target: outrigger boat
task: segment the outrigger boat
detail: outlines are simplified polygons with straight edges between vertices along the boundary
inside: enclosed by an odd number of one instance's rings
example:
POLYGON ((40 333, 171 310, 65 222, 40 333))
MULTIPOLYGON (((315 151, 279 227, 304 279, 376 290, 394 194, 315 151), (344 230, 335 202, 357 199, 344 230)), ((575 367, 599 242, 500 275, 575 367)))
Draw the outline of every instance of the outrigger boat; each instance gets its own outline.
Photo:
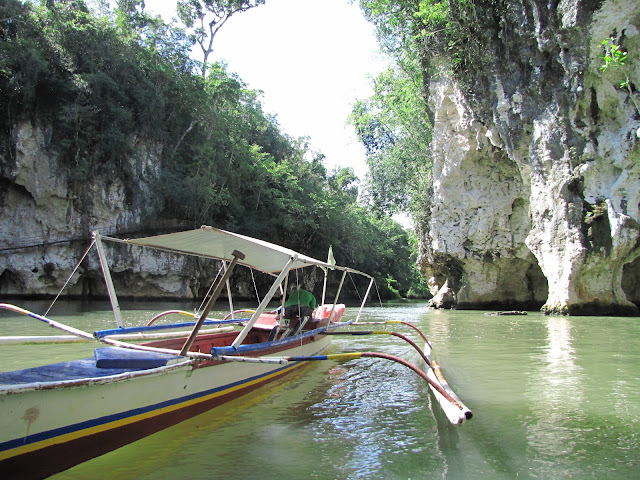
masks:
POLYGON ((38 320, 67 333, 60 336, 5 339, 5 343, 66 342, 72 340, 98 342, 104 345, 95 349, 95 357, 0 373, 0 478, 44 478, 197 415, 281 377, 311 361, 326 360, 338 361, 369 357, 382 358, 402 363, 426 380, 451 422, 457 425, 472 414, 452 392, 431 361, 429 341, 415 326, 405 322, 383 322, 389 324, 404 324, 418 331, 425 343, 424 349, 402 334, 388 331, 358 331, 360 316, 374 281, 371 276, 350 268, 337 265, 330 259, 324 262, 267 242, 204 226, 199 229, 144 238, 124 240, 94 235, 92 245, 97 249, 118 328, 90 333, 13 305, 0 304, 0 308, 38 320), (124 326, 102 244, 103 240, 221 261, 225 271, 212 289, 201 312, 195 315, 172 309, 154 317, 145 326, 124 326), (207 317, 237 264, 270 274, 275 278, 267 294, 248 318, 233 318, 234 309, 222 320, 207 317), (267 310, 269 303, 279 290, 283 306, 290 272, 296 268, 320 267, 325 273, 325 286, 321 304, 312 315, 287 319, 267 310), (405 360, 384 353, 364 352, 326 354, 332 335, 390 334, 410 343, 427 363, 425 371, 405 360), (368 286, 356 318, 342 322, 345 306, 338 301, 347 274, 362 275, 368 279, 368 286), (328 270, 342 273, 333 303, 324 303, 328 270), (155 321, 173 314, 194 316, 193 321, 162 324, 155 321))

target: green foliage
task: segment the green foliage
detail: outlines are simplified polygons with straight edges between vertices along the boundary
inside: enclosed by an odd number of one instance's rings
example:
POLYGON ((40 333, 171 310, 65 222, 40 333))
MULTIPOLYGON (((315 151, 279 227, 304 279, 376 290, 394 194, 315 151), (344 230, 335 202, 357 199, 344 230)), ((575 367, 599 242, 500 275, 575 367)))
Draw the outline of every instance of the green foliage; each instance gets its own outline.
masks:
POLYGON ((398 61, 407 54, 411 58, 417 51, 428 69, 431 57, 446 56, 455 68, 460 70, 473 61, 474 57, 481 51, 481 46, 475 39, 479 27, 474 0, 360 0, 360 4, 366 16, 376 27, 379 41, 385 51, 398 61))
POLYGON ((419 79, 398 68, 391 68, 379 75, 374 84, 374 94, 371 98, 357 102, 351 115, 350 120, 365 147, 370 171, 367 188, 371 204, 378 210, 382 212, 396 213, 400 211, 414 211, 414 199, 424 184, 422 180, 430 175, 431 163, 428 155, 431 129, 421 91, 419 79))
POLYGON ((48 122, 53 127, 51 147, 59 152, 62 163, 66 165, 73 180, 80 182, 90 174, 113 172, 127 173, 122 163, 132 152, 131 131, 159 141, 167 136, 168 125, 162 122, 173 108, 169 104, 171 94, 182 87, 178 84, 190 82, 191 73, 184 77, 190 61, 173 56, 170 63, 154 48, 140 45, 128 31, 125 36, 115 28, 108 17, 97 18, 91 14, 82 2, 56 3, 49 7, 31 7, 27 4, 3 17, 15 24, 14 35, 0 46, 5 60, 2 70, 2 108, 7 114, 3 119, 5 131, 9 131, 16 121, 29 118, 48 122))
POLYGON ((431 77, 441 68, 446 68, 462 79, 473 71, 472 67, 486 52, 479 39, 479 23, 476 12, 476 0, 360 0, 360 5, 367 19, 374 25, 381 48, 393 61, 393 65, 375 80, 375 93, 371 98, 358 102, 353 109, 351 121, 367 151, 370 174, 367 187, 371 205, 379 211, 388 212, 408 211, 419 228, 424 228, 429 218, 431 187, 431 160, 429 156, 433 118, 428 102, 431 77))
MULTIPOLYGON (((605 72, 610 67, 624 67, 627 56, 627 52, 622 51, 619 45, 616 44, 616 39, 612 37, 608 39, 605 39, 602 43, 604 50, 602 57, 605 63, 600 67, 600 71, 605 72)), ((626 80, 620 84, 621 88, 627 88, 629 81, 628 75, 626 80)))
POLYGON ((460 70, 471 64, 474 60, 483 50, 477 39, 477 32, 480 27, 476 12, 474 0, 421 0, 418 11, 413 15, 421 23, 420 36, 427 50, 436 55, 446 55, 456 69, 460 70))
POLYGON ((605 63, 598 69, 604 73, 610 68, 621 72, 624 78, 619 84, 620 88, 625 90, 629 93, 629 98, 634 105, 638 113, 640 114, 640 108, 637 103, 634 96, 634 92, 632 87, 630 78, 631 72, 626 63, 628 57, 628 53, 622 50, 621 46, 617 42, 616 38, 611 37, 602 41, 602 44, 604 52, 601 57, 605 63))
POLYGON ((367 180, 367 198, 375 210, 387 213, 410 212, 414 218, 421 217, 430 188, 431 161, 429 155, 429 146, 431 139, 431 114, 426 102, 428 95, 428 66, 422 53, 424 41, 424 24, 420 17, 436 19, 442 16, 442 8, 437 8, 440 3, 427 10, 433 2, 378 0, 362 0, 360 4, 367 18, 375 25, 379 41, 383 49, 394 60, 394 65, 383 72, 374 80, 374 95, 355 104, 350 120, 366 150, 370 174, 367 180))
MULTIPOLYGON (((40 6, 13 0, 0 3, 0 141, 3 147, 0 166, 10 165, 15 146, 12 131, 20 122, 29 121, 42 125, 50 134, 50 151, 67 171, 72 195, 80 192, 88 179, 124 179, 134 200, 141 168, 134 161, 140 153, 139 144, 157 150, 156 156, 145 159, 156 181, 144 214, 146 220, 175 218, 199 224, 209 224, 283 244, 317 258, 325 258, 330 244, 339 262, 375 275, 383 299, 405 294, 419 283, 414 274, 414 256, 406 233, 398 224, 359 203, 357 178, 351 168, 326 171, 323 155, 309 150, 307 138, 293 139, 282 133, 274 117, 261 110, 260 92, 249 89, 237 75, 228 72, 225 64, 211 63, 205 79, 188 54, 192 44, 182 29, 146 14, 142 0, 120 0, 112 13, 103 1, 99 15, 93 14, 82 1, 54 2, 40 6)), ((386 112, 391 120, 383 128, 393 128, 394 141, 406 147, 410 142, 396 131, 401 113, 408 108, 402 90, 396 92, 400 110, 386 112)), ((391 77, 379 82, 381 91, 409 86, 391 77)))

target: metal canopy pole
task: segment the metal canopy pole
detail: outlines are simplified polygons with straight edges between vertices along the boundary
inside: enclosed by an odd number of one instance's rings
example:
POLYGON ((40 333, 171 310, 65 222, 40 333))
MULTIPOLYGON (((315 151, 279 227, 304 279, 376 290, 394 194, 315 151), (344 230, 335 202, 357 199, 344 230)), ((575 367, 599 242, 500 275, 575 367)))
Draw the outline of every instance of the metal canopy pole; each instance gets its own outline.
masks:
POLYGON ((111 277, 109 268, 103 248, 99 232, 95 231, 94 230, 93 235, 95 242, 107 289, 114 314, 118 327, 124 328, 122 317, 118 301, 111 277))
MULTIPOLYGON (((327 285, 328 271, 329 269, 333 270, 334 269, 330 267, 328 268, 324 268, 323 266, 324 274, 324 279, 322 297, 321 305, 324 305, 325 301, 326 289, 327 285)), ((328 254, 327 263, 331 265, 335 265, 335 260, 333 256, 333 253, 331 245, 329 248, 328 254)))
POLYGON ((329 315, 329 319, 330 319, 334 312, 342 289, 346 274, 347 274, 347 270, 344 270, 338 288, 335 298, 332 305, 332 308, 329 315))
POLYGON ((344 270, 338 288, 333 304, 336 305, 340 295, 343 285, 347 272, 347 270, 344 270))
MULTIPOLYGON (((272 285, 270 289, 246 325, 233 342, 231 346, 237 349, 238 347, 246 337, 249 332, 267 306, 269 302, 275 294, 278 288, 287 276, 290 269, 298 258, 297 253, 289 259, 289 260, 272 285)), ((283 311, 280 315, 284 315, 283 311)))
POLYGON ((189 337, 186 341, 180 352, 181 357, 182 356, 186 355, 194 341, 199 331, 211 310, 214 304, 231 275, 235 267, 238 260, 243 260, 246 256, 241 252, 234 250, 232 253, 233 259, 220 280, 217 285, 209 300, 205 306, 201 315, 193 329, 189 337))
POLYGON ((374 283, 374 279, 373 276, 370 280, 368 288, 364 297, 356 318, 355 322, 353 323, 358 323, 360 317, 368 297, 371 289, 374 283))
POLYGON ((322 294, 321 305, 324 305, 325 301, 326 291, 327 284, 328 270, 327 268, 324 268, 324 278, 323 289, 322 294))
MULTIPOLYGON (((231 317, 231 319, 234 319, 234 307, 233 302, 230 285, 229 280, 227 280, 226 285, 227 294, 228 298, 231 317)), ((225 270, 226 272, 227 267, 226 263, 223 259, 222 263, 225 270)))

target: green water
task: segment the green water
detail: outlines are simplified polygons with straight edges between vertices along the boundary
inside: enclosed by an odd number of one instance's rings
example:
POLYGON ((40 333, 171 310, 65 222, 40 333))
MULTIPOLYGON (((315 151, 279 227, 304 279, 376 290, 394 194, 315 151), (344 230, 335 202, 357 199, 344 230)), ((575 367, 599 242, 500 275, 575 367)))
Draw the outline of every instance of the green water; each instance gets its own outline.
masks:
MULTIPOLYGON (((422 380, 401 366, 377 359, 364 359, 341 363, 316 363, 286 379, 188 421, 59 474, 55 479, 179 479, 184 478, 237 479, 446 479, 637 479, 640 465, 640 318, 579 317, 561 318, 538 315, 489 317, 482 312, 428 311, 420 303, 366 309, 363 320, 402 319, 419 325, 433 341, 435 355, 452 387, 475 414, 471 420, 458 427, 447 425, 422 380)), ((335 337, 332 348, 334 352, 358 350, 385 351, 419 363, 418 354, 391 336, 335 337)), ((58 319, 89 324, 109 322, 111 315, 80 312, 58 319)), ((15 349, 3 347, 0 366, 4 370, 16 360, 15 349)), ((125 313, 130 320, 163 306, 140 306, 125 313)), ((20 325, 21 320, 2 316, 3 333, 20 325)), ((32 346, 30 361, 38 361, 35 351, 44 347, 32 346)), ((73 349, 89 349, 76 344, 62 355, 71 355, 73 349)))

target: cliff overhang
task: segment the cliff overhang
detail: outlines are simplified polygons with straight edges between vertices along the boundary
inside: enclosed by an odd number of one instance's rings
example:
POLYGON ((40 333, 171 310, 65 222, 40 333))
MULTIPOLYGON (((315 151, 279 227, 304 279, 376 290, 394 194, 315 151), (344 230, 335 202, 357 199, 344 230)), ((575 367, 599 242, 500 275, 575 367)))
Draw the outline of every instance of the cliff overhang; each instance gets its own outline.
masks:
POLYGON ((456 70, 446 58, 438 58, 440 68, 429 74, 430 107, 435 120, 431 152, 433 159, 433 195, 429 223, 421 226, 422 242, 421 268, 432 286, 433 306, 442 306, 440 290, 446 287, 448 303, 456 308, 541 309, 548 314, 594 315, 637 315, 640 302, 640 261, 640 148, 640 91, 640 4, 633 0, 543 2, 538 0, 520 0, 505 2, 475 2, 477 18, 486 20, 473 40, 484 49, 464 71, 456 70), (626 63, 618 68, 602 69, 605 39, 627 52, 626 63))

